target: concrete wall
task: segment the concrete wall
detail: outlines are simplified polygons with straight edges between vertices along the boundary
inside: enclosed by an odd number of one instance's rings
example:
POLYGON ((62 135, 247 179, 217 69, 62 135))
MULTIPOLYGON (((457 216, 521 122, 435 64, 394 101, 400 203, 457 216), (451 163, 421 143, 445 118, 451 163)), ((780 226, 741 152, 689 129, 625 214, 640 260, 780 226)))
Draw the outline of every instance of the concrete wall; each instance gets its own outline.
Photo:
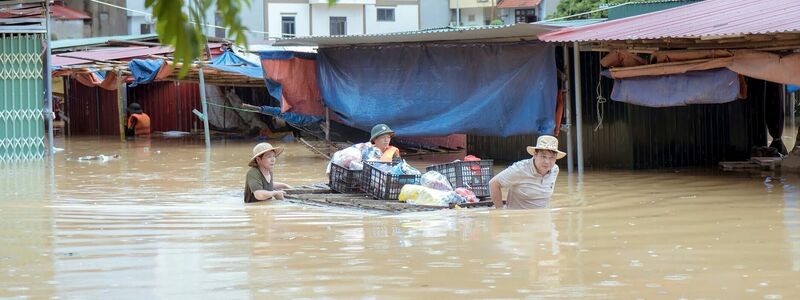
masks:
MULTIPOLYGON (((71 8, 83 11, 90 15, 93 18, 90 20, 91 36, 103 36, 128 35, 128 16, 126 11, 108 6, 95 3, 88 0, 65 0, 64 4, 71 8)), ((128 4, 126 0, 106 0, 107 3, 124 7, 128 4)), ((144 2, 141 0, 131 0, 131 2, 144 2)))
POLYGON ((90 27, 84 25, 84 20, 54 20, 51 25, 52 32, 50 37, 54 40, 73 39, 86 37, 86 31, 90 31, 90 27))
POLYGON ((367 34, 375 34, 406 31, 415 31, 420 29, 419 24, 419 9, 418 5, 392 5, 388 6, 380 5, 365 5, 366 26, 367 34), (377 8, 394 8, 395 12, 395 21, 377 21, 377 8))
POLYGON ((451 13, 450 13, 448 0, 420 0, 420 29, 428 29, 449 26, 451 21, 450 19, 451 13))
POLYGON ((561 0, 544 0, 540 3, 539 8, 539 10, 537 10, 537 16, 538 14, 540 20, 543 20, 547 18, 551 15, 556 12, 557 7, 561 0))
POLYGON ((325 36, 330 35, 330 26, 329 17, 347 17, 346 30, 346 34, 350 35, 357 34, 364 34, 364 21, 363 17, 364 9, 364 5, 352 4, 338 4, 330 7, 326 4, 313 4, 311 10, 311 17, 313 18, 312 27, 312 35, 319 36, 325 36))
MULTIPOLYGON (((484 15, 484 8, 460 8, 461 18, 461 26, 480 26, 485 25, 485 17, 489 17, 484 15)), ((454 23, 456 20, 453 20, 454 23)))
POLYGON ((270 37, 280 37, 282 28, 282 15, 295 16, 295 32, 297 36, 310 36, 310 15, 309 4, 297 3, 267 3, 267 10, 268 32, 270 32, 270 37))

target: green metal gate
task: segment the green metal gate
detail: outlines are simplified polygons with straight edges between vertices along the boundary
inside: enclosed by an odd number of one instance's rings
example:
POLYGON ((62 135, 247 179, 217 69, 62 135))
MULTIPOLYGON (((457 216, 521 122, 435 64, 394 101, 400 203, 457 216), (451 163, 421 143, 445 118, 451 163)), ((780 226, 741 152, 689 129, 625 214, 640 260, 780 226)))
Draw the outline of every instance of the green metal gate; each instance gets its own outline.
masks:
POLYGON ((45 147, 44 142, 44 117, 42 113, 44 99, 43 74, 43 45, 44 35, 40 33, 0 33, 0 162, 7 161, 27 161, 43 159, 45 147))

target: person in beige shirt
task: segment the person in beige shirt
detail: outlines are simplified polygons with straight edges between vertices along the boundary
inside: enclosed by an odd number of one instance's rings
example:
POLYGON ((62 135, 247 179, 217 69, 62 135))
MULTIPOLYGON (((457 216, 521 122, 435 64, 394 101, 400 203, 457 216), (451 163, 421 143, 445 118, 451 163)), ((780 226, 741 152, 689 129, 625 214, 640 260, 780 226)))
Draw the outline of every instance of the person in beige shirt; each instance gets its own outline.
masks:
POLYGON ((555 185, 559 170, 555 160, 565 157, 566 153, 558 150, 558 139, 552 136, 544 135, 538 138, 536 146, 527 146, 527 151, 533 157, 515 163, 492 178, 489 183, 491 199, 497 209, 503 208, 503 201, 502 188, 508 188, 509 194, 506 201, 507 209, 527 209, 548 207, 555 185))

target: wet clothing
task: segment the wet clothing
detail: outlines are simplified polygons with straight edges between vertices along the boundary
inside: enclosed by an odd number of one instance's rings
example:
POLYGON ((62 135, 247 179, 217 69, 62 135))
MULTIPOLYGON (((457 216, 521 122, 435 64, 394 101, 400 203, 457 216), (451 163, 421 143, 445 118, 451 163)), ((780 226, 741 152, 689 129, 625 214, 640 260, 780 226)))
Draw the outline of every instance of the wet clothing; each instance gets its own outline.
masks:
POLYGON ((273 191, 274 189, 273 185, 274 179, 271 171, 270 176, 271 180, 268 182, 261 172, 258 167, 250 167, 250 169, 247 173, 246 178, 246 182, 244 192, 244 202, 247 203, 255 202, 259 201, 255 196, 253 192, 259 190, 273 191))
POLYGON ((144 113, 133 113, 129 118, 127 122, 126 136, 134 136, 150 135, 151 131, 150 127, 151 121, 148 115, 144 113))
POLYGON ((556 164, 548 173, 543 176, 536 172, 531 158, 516 163, 499 173, 496 177, 501 186, 508 187, 509 191, 507 199, 507 207, 511 209, 520 209, 541 208, 548 207, 550 199, 553 193, 559 169, 556 164))

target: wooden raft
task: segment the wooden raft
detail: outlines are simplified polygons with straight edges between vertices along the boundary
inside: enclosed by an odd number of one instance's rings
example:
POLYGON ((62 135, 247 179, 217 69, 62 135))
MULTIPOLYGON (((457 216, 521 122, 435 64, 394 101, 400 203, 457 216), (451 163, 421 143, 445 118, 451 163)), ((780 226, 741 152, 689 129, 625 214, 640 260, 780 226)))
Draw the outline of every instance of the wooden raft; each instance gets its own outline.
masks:
POLYGON ((294 203, 323 207, 337 207, 361 210, 366 211, 373 211, 389 213, 401 213, 412 212, 433 211, 445 209, 466 208, 489 207, 494 204, 490 201, 483 201, 475 203, 461 204, 457 206, 453 205, 449 207, 418 205, 410 204, 394 200, 376 200, 365 194, 341 194, 331 190, 326 184, 316 184, 309 186, 304 186, 289 190, 287 190, 286 201, 294 203))
POLYGON ((754 157, 748 161, 726 162, 720 162, 719 164, 721 168, 725 171, 748 170, 773 170, 780 166, 782 158, 776 157, 754 157))

